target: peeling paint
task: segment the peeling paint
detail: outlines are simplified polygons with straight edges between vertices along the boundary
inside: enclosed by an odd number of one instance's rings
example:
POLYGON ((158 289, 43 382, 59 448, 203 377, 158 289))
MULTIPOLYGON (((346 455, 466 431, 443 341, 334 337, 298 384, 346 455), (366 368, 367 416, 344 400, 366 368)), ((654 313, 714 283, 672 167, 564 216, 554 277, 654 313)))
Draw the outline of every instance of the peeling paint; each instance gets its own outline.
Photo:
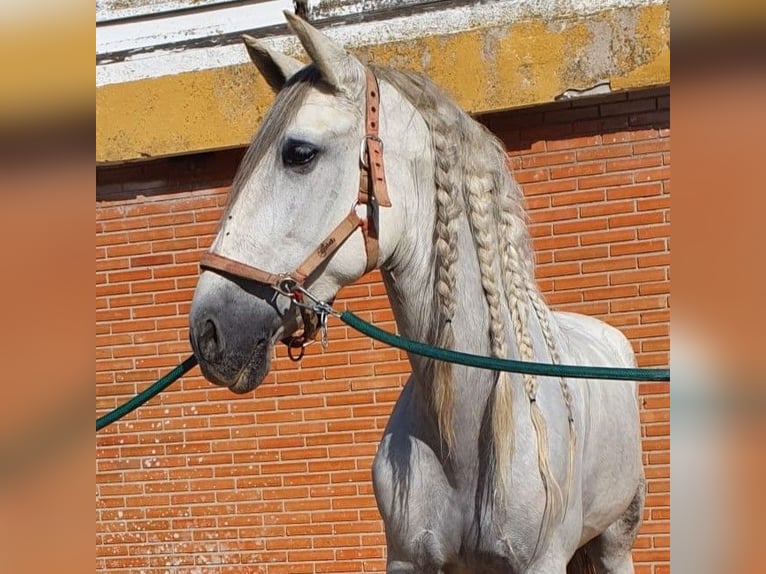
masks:
POLYGON ((612 92, 610 82, 606 81, 596 83, 591 87, 579 89, 572 88, 563 92, 558 96, 555 97, 556 100, 565 100, 577 98, 608 94, 612 92))

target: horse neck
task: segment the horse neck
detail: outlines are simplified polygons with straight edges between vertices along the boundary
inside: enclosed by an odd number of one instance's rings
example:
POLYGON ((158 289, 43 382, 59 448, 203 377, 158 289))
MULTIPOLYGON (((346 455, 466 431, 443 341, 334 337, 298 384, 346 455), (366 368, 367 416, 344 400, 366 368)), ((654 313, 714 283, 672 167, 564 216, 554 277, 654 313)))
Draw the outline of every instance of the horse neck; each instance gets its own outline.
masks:
MULTIPOLYGON (((383 270, 383 276, 399 332, 403 337, 435 345, 436 319, 439 315, 435 295, 435 253, 433 224, 435 207, 431 196, 430 201, 421 199, 417 209, 407 209, 408 213, 418 213, 416 220, 407 222, 405 244, 400 251, 407 254, 383 270)), ((490 352, 488 333, 488 313, 479 275, 479 266, 467 217, 462 212, 459 221, 457 270, 455 279, 457 296, 455 313, 452 323, 455 339, 454 350, 487 356, 490 352)), ((456 367, 454 371, 454 427, 459 430, 462 444, 467 446, 465 457, 472 458, 476 456, 475 447, 486 405, 494 384, 494 376, 486 370, 456 367)), ((416 408, 435 425, 434 414, 430 407, 433 370, 425 358, 410 353, 414 384, 421 392, 412 393, 416 408)), ((457 458, 463 458, 457 451, 457 458)))
MULTIPOLYGON (((438 314, 434 290, 434 266, 435 254, 432 225, 424 225, 425 217, 418 215, 418 219, 405 226, 410 236, 407 243, 411 246, 403 250, 410 253, 408 259, 398 261, 393 265, 383 269, 383 277, 399 331, 402 336, 435 345, 433 338, 437 327, 434 323, 438 314)), ((461 214, 456 282, 457 308, 453 322, 453 327, 458 337, 455 350, 487 354, 489 347, 487 332, 487 312, 479 276, 478 263, 465 216, 461 214)), ((412 356, 416 364, 420 362, 419 356, 412 356)))
MULTIPOLYGON (((382 272, 400 333, 405 337, 474 354, 520 358, 519 342, 526 350, 540 348, 541 329, 534 312, 528 313, 528 331, 511 325, 511 309, 504 293, 510 288, 515 314, 522 313, 529 281, 517 273, 527 274, 522 260, 529 255, 526 248, 498 247, 500 237, 513 241, 524 241, 523 222, 510 202, 520 200, 511 188, 494 190, 502 195, 488 196, 486 191, 496 186, 514 185, 510 176, 497 170, 507 169, 501 145, 455 110, 439 107, 436 96, 423 98, 433 109, 421 112, 432 121, 427 134, 422 120, 402 103, 402 110, 391 117, 412 117, 404 133, 385 134, 393 140, 405 143, 423 142, 416 130, 431 138, 430 146, 412 149, 404 156, 410 159, 407 178, 398 173, 398 200, 408 204, 401 211, 407 221, 396 223, 401 235, 397 247, 382 272), (441 260, 455 262, 447 268, 437 269, 435 233, 441 260), (502 274, 500 267, 510 267, 516 275, 490 278, 493 273, 502 274), (476 161, 465 161, 471 153, 476 161), (495 303, 490 314, 489 299, 495 303), (458 248, 451 248, 454 237, 458 248), (450 329, 442 328, 448 320, 450 329)), ((437 428, 436 438, 449 444, 458 466, 475 462, 477 440, 489 416, 488 403, 495 386, 496 374, 483 370, 454 366, 451 375, 422 357, 410 355, 415 391, 410 394, 422 418, 437 428)), ((500 414, 491 417, 493 437, 506 433, 499 421, 514 419, 522 402, 510 398, 525 396, 526 381, 504 375, 500 414)), ((507 433, 516 433, 509 424, 507 433)), ((496 446, 504 451, 505 443, 496 446)))

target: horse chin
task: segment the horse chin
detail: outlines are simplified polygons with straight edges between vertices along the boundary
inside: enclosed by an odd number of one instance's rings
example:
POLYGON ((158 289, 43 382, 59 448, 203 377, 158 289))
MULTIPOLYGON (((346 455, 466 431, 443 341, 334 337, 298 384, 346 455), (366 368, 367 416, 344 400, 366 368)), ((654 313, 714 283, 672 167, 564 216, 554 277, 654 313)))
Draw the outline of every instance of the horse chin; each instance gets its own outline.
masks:
POLYGON ((218 386, 225 387, 237 394, 243 394, 251 391, 262 383, 269 371, 273 341, 260 340, 250 354, 243 357, 232 357, 215 364, 211 364, 205 361, 200 361, 200 365, 203 376, 210 382, 218 386))

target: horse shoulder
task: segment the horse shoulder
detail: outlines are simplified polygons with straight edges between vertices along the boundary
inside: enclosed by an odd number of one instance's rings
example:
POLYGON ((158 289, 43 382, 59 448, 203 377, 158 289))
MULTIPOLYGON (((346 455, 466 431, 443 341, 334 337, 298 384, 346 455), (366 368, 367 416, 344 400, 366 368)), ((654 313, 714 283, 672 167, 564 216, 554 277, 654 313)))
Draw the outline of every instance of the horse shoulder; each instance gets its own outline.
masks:
POLYGON ((388 556, 389 562, 411 562, 426 569, 439 569, 449 558, 459 554, 462 524, 461 505, 445 474, 442 463, 425 437, 429 434, 423 425, 424 420, 413 400, 415 382, 410 379, 396 403, 378 448, 372 467, 373 484, 377 505, 386 526, 388 556))

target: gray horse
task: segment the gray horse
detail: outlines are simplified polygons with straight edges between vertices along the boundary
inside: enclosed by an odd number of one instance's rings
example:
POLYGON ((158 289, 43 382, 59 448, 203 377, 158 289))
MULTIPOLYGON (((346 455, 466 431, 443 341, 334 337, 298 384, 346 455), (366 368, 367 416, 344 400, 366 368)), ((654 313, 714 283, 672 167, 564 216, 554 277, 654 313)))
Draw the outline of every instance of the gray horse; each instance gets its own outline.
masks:
MULTIPOLYGON (((288 23, 313 61, 308 67, 251 39, 245 39, 252 60, 278 95, 236 175, 230 202, 210 252, 233 265, 202 271, 190 313, 191 341, 205 377, 240 394, 258 386, 268 372, 273 344, 302 328, 293 293, 260 277, 280 277, 332 244, 333 253, 308 270, 303 286, 325 302, 372 267, 380 268, 401 335, 468 353, 546 362, 626 367, 635 365, 631 347, 621 332, 591 317, 549 311, 536 284, 522 195, 509 173, 502 144, 419 74, 375 67, 376 87, 370 90, 368 70, 356 58, 303 21, 287 13, 288 23), (369 141, 370 94, 379 98, 379 139, 385 143, 385 175, 390 203, 362 206, 362 223, 338 241, 328 241, 342 216, 359 211, 360 151, 369 141), (377 229, 374 255, 368 247, 370 220, 377 229), (269 270, 244 275, 238 269, 269 270)), ((411 355, 412 374, 394 408, 373 464, 374 491, 386 530, 388 572, 494 572, 563 573, 568 569, 620 574, 633 572, 631 550, 642 516, 644 490, 636 384, 629 382, 575 380, 513 375, 446 364, 411 355)))

